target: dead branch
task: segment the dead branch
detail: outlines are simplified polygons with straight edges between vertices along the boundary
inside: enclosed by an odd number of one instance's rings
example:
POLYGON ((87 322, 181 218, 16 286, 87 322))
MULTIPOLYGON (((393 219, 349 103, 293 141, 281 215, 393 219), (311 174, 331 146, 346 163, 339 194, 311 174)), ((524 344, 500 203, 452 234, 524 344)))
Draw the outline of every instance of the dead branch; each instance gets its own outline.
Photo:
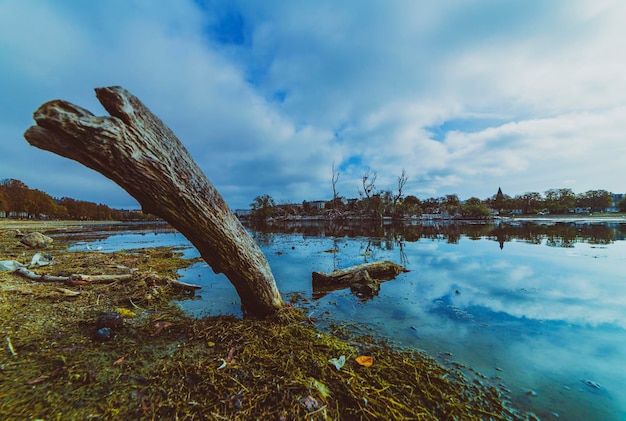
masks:
POLYGON ((30 280, 41 282, 62 282, 69 283, 79 281, 94 283, 103 282, 128 280, 133 278, 134 274, 106 275, 94 275, 74 274, 67 276, 58 276, 37 274, 26 268, 18 268, 14 273, 30 280))

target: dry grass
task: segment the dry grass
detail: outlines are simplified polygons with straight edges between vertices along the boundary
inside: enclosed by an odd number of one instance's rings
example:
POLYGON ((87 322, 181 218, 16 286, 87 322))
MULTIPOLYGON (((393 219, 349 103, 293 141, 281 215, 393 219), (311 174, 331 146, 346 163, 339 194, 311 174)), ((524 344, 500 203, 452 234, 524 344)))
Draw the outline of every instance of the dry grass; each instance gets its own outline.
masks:
MULTIPOLYGON (((423 354, 410 350, 402 350, 368 336, 357 337, 341 325, 323 333, 296 308, 287 308, 270 320, 237 319, 233 317, 189 318, 169 303, 176 293, 168 281, 178 269, 191 263, 171 249, 150 249, 112 254, 67 252, 66 245, 55 242, 45 253, 54 256, 55 265, 32 270, 42 273, 120 274, 134 272, 132 280, 93 284, 63 285, 30 281, 7 272, 0 273, 0 396, 0 419, 119 419, 242 420, 401 419, 430 420, 453 419, 524 419, 528 417, 507 407, 499 390, 480 375, 462 367, 445 368, 423 354), (113 338, 107 341, 94 341, 95 321, 101 313, 115 311, 125 315, 124 327, 114 331, 113 338), (362 355, 373 357, 372 366, 362 366, 355 358, 362 355), (329 360, 344 355, 346 364, 338 370, 329 360), (69 297, 59 287, 80 293, 69 297)), ((15 259, 28 262, 33 252, 17 246, 13 230, 0 230, 0 260, 15 259)))

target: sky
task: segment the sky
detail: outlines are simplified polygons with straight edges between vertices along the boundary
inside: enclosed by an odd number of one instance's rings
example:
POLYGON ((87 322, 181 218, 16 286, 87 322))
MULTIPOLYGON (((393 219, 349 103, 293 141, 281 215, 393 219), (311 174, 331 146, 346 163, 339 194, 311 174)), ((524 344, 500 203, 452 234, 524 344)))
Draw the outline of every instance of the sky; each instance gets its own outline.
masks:
POLYGON ((377 173, 376 188, 395 191, 403 168, 408 178, 403 192, 423 199, 457 193, 460 199, 493 197, 499 188, 511 196, 557 188, 571 188, 576 194, 598 189, 626 193, 626 24, 626 3, 621 0, 453 0, 253 1, 221 0, 0 0, 0 179, 13 178, 52 195, 106 204, 116 208, 139 208, 137 202, 113 182, 78 163, 28 145, 22 133, 33 124, 32 113, 47 100, 64 99, 100 115, 107 115, 92 91, 97 87, 121 85, 135 95, 173 130, 232 209, 247 208, 256 196, 270 194, 279 204, 332 199, 332 165, 339 173, 337 193, 345 198, 357 197, 364 172, 377 173))

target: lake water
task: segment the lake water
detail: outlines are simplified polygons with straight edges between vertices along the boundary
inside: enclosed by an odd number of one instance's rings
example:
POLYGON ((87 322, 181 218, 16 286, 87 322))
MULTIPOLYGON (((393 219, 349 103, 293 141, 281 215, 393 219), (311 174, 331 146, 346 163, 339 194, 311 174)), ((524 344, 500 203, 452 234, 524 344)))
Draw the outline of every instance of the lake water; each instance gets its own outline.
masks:
MULTIPOLYGON (((546 420, 626 420, 626 222, 601 222, 513 221, 494 224, 420 224, 400 227, 386 226, 371 228, 356 225, 294 224, 249 230, 269 260, 279 288, 284 294, 301 293, 312 301, 305 310, 320 318, 321 325, 335 320, 357 322, 401 345, 421 349, 445 363, 452 361, 470 366, 509 389, 515 407, 534 413, 546 420), (379 295, 364 301, 347 290, 318 293, 311 286, 311 272, 333 270, 376 260, 391 260, 411 270, 381 285, 379 295)), ((194 315, 241 314, 238 296, 226 277, 216 274, 203 262, 181 272, 183 281, 202 285, 203 289, 194 299, 180 302, 183 308, 194 315)), ((87 247, 104 251, 143 247, 174 246, 182 248, 186 257, 199 256, 184 237, 173 230, 161 227, 145 227, 138 231, 123 230, 92 233, 90 238, 81 237, 73 248, 87 247)))

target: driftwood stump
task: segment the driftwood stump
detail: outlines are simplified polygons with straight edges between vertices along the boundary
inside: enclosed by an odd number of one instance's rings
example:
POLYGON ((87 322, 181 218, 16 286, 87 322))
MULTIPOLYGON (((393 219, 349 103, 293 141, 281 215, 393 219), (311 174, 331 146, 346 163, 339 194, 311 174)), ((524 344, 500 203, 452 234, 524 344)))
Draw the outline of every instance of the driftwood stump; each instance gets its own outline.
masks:
POLYGON ((199 251, 201 255, 216 273, 224 273, 236 288, 245 313, 254 316, 271 315, 284 305, 267 260, 212 184, 200 169, 174 133, 137 98, 121 87, 96 88, 96 96, 111 117, 95 116, 87 110, 62 100, 54 100, 44 104, 33 114, 37 125, 29 128, 23 135, 31 145, 77 161, 111 179, 123 188, 141 204, 143 210, 164 219, 185 236, 199 251))
POLYGON ((379 261, 352 266, 348 268, 336 270, 330 273, 318 272, 312 272, 312 284, 314 296, 318 298, 329 292, 350 287, 349 288, 357 295, 364 298, 371 297, 377 294, 380 288, 380 281, 384 281, 393 279, 399 274, 407 271, 404 267, 389 261, 379 261))
POLYGON ((350 281, 361 271, 367 271, 369 275, 373 278, 381 280, 390 280, 406 270, 404 267, 389 261, 379 261, 352 266, 348 268, 336 270, 330 273, 316 272, 312 272, 312 280, 314 284, 321 285, 349 285, 350 281))

